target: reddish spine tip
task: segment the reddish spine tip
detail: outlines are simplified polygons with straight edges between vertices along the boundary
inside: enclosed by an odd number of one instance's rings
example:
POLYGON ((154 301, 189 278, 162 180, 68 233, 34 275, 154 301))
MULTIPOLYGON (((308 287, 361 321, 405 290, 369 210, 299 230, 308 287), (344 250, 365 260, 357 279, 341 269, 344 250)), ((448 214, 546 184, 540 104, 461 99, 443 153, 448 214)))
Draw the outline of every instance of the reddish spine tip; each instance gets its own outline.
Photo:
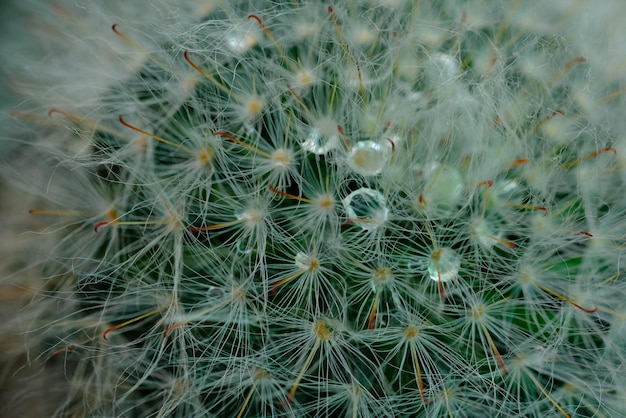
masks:
POLYGON ((585 231, 579 231, 579 234, 584 235, 589 237, 593 237, 593 234, 590 233, 585 231))
POLYGON ((517 247, 517 246, 514 242, 510 241, 504 241, 504 243, 508 248, 513 249, 517 247))
POLYGON ((372 330, 375 329, 375 317, 373 317, 369 319, 368 325, 368 329, 372 330))
POLYGON ((511 168, 515 167, 520 165, 529 163, 529 160, 527 159, 517 159, 511 164, 511 168))
POLYGON ((104 222, 100 222, 95 225, 94 230, 97 233, 101 227, 106 225, 110 223, 107 221, 102 221, 104 222))
POLYGON ((611 152, 615 154, 613 155, 617 155, 617 151, 616 149, 611 147, 607 147, 602 150, 602 152, 611 152))
POLYGON ((285 196, 285 193, 282 192, 277 189, 270 183, 268 183, 268 187, 270 191, 276 194, 283 196, 285 196))
POLYGON ((441 298, 443 302, 444 301, 446 300, 446 297, 444 288, 443 283, 440 278, 439 276, 438 279, 438 290, 441 298))
POLYGON ((112 30, 116 33, 118 33, 117 28, 118 24, 116 23, 114 24, 113 24, 111 28, 112 28, 112 30))
POLYGON ((257 15, 253 14, 249 14, 247 17, 249 19, 253 19, 257 21, 263 28, 265 27, 261 20, 257 15))
POLYGON ((563 110, 559 109, 558 109, 554 111, 551 116, 553 116, 557 115, 557 114, 561 116, 565 116, 565 112, 563 110))
POLYGON ((341 126, 342 125, 337 125, 337 129, 339 133, 343 136, 345 136, 343 129, 341 126))
POLYGON ((49 117, 54 113, 58 113, 61 111, 57 110, 59 109, 53 108, 48 111, 48 117, 49 117))
POLYGON ((329 12, 327 13, 333 14, 334 12, 334 10, 332 6, 328 6, 327 11, 329 12))

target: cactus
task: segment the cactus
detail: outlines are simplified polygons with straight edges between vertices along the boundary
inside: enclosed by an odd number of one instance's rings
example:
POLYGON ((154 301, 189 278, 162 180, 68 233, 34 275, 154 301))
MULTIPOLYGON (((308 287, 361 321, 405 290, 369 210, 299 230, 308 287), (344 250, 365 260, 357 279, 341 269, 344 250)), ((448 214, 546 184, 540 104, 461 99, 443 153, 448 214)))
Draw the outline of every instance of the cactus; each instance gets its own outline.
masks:
MULTIPOLYGON (((36 160, 52 167, 50 178, 37 181, 50 202, 30 212, 61 233, 52 263, 46 263, 46 287, 30 338, 48 362, 66 363, 70 387, 57 416, 189 417, 193 416, 510 417, 624 416, 624 290, 620 262, 625 247, 624 144, 614 112, 624 90, 618 80, 590 81, 593 65, 567 36, 573 5, 563 1, 546 6, 545 26, 527 3, 367 0, 334 3, 250 1, 190 3, 182 7, 166 1, 151 3, 162 20, 149 20, 137 6, 112 3, 105 32, 94 35, 121 50, 104 69, 85 63, 78 86, 66 79, 74 97, 52 92, 11 113, 15 121, 12 135, 36 160)), ((56 13, 85 31, 69 3, 56 5, 56 13)), ((86 56, 67 47, 77 66, 86 56)))

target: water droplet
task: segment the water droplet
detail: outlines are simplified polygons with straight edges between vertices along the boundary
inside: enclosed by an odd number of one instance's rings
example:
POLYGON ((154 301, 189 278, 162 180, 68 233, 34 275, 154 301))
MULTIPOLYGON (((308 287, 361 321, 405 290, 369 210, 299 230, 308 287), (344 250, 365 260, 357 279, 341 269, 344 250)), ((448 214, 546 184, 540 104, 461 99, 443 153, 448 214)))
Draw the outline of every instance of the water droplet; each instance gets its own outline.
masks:
POLYGON ((375 190, 367 188, 361 188, 347 195, 342 201, 347 216, 355 223, 365 230, 371 230, 375 229, 386 221, 388 216, 388 210, 385 204, 384 196, 379 192, 375 190))
POLYGON ((239 241, 236 246, 238 252, 242 254, 248 254, 252 253, 253 249, 253 248, 250 244, 250 240, 245 240, 247 241, 239 241))
POLYGON ((451 215, 460 203, 464 188, 463 179, 460 173, 454 168, 436 163, 433 163, 425 167, 421 168, 420 175, 427 179, 421 197, 418 202, 419 209, 423 210, 431 217, 445 217, 451 215))
POLYGON ((323 155, 327 153, 331 150, 337 148, 340 139, 336 127, 331 128, 325 125, 323 128, 315 128, 311 130, 306 140, 301 145, 305 150, 318 155, 323 155))
POLYGON ((430 60, 425 64, 425 73, 427 80, 433 83, 445 83, 458 76, 460 72, 460 65, 459 61, 450 55, 438 53, 432 55, 430 60))
POLYGON ((488 249, 498 244, 504 245, 510 248, 514 248, 515 244, 502 238, 502 233, 500 229, 484 219, 477 219, 472 226, 472 232, 479 244, 488 249))
POLYGON ((382 144, 368 140, 358 142, 350 151, 347 158, 347 165, 361 175, 368 176, 379 174, 385 167, 388 163, 391 156, 392 148, 389 142, 382 144))
POLYGON ((207 292, 207 298, 211 300, 220 300, 224 298, 224 292, 223 290, 219 288, 214 286, 210 286, 207 292))
POLYGON ((461 260, 458 254, 453 250, 449 248, 440 248, 432 252, 428 266, 428 270, 429 276, 432 280, 446 282, 451 280, 457 277, 461 264, 461 260))
POLYGON ((244 24, 243 26, 232 31, 230 35, 226 39, 226 43, 228 47, 232 52, 240 55, 245 53, 257 44, 260 36, 258 30, 256 30, 248 24, 244 24))

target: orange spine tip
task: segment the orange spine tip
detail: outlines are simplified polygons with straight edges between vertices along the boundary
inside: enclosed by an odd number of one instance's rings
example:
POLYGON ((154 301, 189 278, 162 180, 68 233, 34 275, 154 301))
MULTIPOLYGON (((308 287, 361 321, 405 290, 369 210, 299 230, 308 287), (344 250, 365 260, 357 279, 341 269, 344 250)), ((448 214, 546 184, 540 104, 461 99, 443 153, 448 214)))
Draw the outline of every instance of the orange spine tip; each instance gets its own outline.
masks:
POLYGON ((110 221, 102 221, 104 222, 100 222, 95 225, 94 230, 97 233, 101 227, 107 225, 111 223, 110 221))
POLYGON ((477 184, 477 187, 487 186, 487 188, 491 188, 493 185, 493 181, 489 180, 485 180, 487 181, 483 181, 477 184))
POLYGON ((342 137, 344 144, 346 147, 349 152, 352 148, 349 142, 347 137, 344 132, 343 127, 342 129, 341 125, 337 125, 337 130, 341 137, 342 137))
POLYGON ((516 159, 510 166, 510 168, 513 168, 518 166, 521 165, 529 163, 529 160, 527 159, 516 159))
POLYGON ((313 202, 309 199, 298 196, 285 192, 279 190, 275 188, 272 184, 268 184, 268 187, 270 191, 281 196, 291 199, 307 203, 311 203, 313 202))
POLYGON ((368 329, 370 329, 370 330, 375 328, 375 321, 377 312, 376 307, 373 307, 368 321, 368 329))
POLYGON ((269 32, 267 28, 260 18, 256 15, 254 14, 250 14, 246 17, 249 19, 252 19, 256 20, 261 27, 265 34, 269 35, 269 32))
POLYGON ((438 281, 437 279, 438 285, 438 289, 441 299, 445 301, 446 298, 445 291, 443 284, 443 282, 440 277, 439 272, 438 275, 438 281))
POLYGON ((59 349, 55 351, 49 355, 48 359, 51 359, 58 356, 59 354, 66 353, 72 351, 77 348, 76 345, 72 344, 70 344, 65 347, 59 349))
POLYGON ((175 329, 178 328, 186 323, 185 321, 181 321, 183 322, 178 322, 172 325, 171 325, 167 328, 165 330, 163 334, 164 339, 166 339, 168 338, 170 333, 175 329))
POLYGON ((183 56, 186 61, 190 66, 203 75, 205 75, 205 74, 204 70, 203 70, 189 58, 189 52, 190 51, 186 50, 183 52, 183 56))
POLYGON ((578 233, 582 235, 584 235, 588 237, 593 237, 593 234, 590 233, 585 231, 579 231, 578 233))
POLYGON ((503 240, 502 243, 507 246, 507 247, 511 249, 515 249, 517 246, 518 245, 511 241, 509 241, 503 240))

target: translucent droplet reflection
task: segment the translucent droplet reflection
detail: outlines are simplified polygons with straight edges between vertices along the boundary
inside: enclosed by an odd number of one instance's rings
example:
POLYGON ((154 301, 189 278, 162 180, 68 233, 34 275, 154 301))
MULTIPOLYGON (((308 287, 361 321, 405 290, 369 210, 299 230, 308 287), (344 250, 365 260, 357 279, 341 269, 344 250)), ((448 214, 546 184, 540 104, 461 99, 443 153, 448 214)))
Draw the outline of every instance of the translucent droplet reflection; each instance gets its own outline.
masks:
POLYGON ((375 229, 386 221, 388 216, 388 210, 385 204, 385 198, 381 193, 375 190, 367 188, 361 188, 349 194, 342 201, 345 211, 350 220, 365 230, 371 230, 375 229))
POLYGON ((454 213, 461 201, 464 188, 463 179, 459 171, 454 168, 436 163, 432 163, 426 167, 421 168, 420 175, 427 179, 419 203, 420 208, 432 217, 444 217, 449 216, 454 213))
POLYGON ((347 158, 347 162, 348 166, 361 175, 368 176, 379 174, 385 167, 388 163, 392 152, 392 148, 390 143, 381 144, 373 141, 368 140, 357 143, 350 151, 347 158))
POLYGON ((457 277, 461 263, 461 258, 455 251, 449 248, 440 248, 432 252, 428 266, 428 273, 430 278, 436 281, 447 282, 457 277))
POLYGON ((327 129, 321 129, 313 128, 310 132, 306 140, 301 145, 305 150, 318 155, 322 155, 337 147, 339 143, 339 136, 337 132, 331 132, 327 129))

